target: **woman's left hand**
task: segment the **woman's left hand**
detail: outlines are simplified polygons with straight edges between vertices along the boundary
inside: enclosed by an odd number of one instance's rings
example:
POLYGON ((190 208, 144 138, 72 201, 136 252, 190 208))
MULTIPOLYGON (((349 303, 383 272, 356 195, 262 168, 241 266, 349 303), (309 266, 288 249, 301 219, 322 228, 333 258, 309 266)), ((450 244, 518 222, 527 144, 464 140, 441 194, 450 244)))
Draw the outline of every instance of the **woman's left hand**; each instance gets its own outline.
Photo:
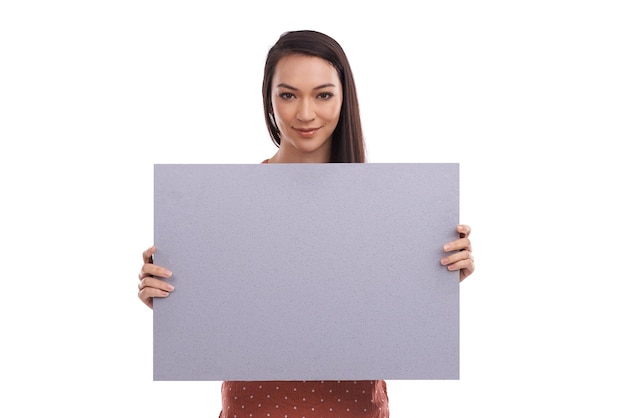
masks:
POLYGON ((441 259, 441 264, 447 267, 449 271, 460 271, 460 281, 462 281, 474 272, 475 267, 474 260, 472 253, 471 244, 469 237, 471 229, 468 225, 458 225, 456 228, 460 235, 460 239, 448 243, 443 246, 444 252, 454 252, 441 259))

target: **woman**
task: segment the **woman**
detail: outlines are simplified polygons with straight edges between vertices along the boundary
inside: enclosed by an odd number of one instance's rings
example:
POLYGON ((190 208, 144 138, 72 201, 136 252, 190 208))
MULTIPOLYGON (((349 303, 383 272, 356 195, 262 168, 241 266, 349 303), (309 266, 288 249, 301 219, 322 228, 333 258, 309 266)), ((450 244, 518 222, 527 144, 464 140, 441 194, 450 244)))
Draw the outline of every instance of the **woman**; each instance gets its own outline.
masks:
MULTIPOLYGON (((315 31, 297 31, 284 33, 268 53, 262 90, 267 128, 279 150, 263 163, 362 163, 366 161, 356 89, 349 63, 340 45, 330 37, 315 31)), ((266 417, 353 417, 388 418, 389 414, 385 381, 289 382, 222 382, 223 407, 219 418, 266 417)), ((143 253, 144 264, 139 275, 139 298, 151 308, 153 297, 167 297, 174 288, 160 278, 168 278, 172 273, 163 267, 152 264, 153 247, 143 253)), ((444 251, 451 253, 440 261, 449 271, 460 271, 460 281, 475 271, 469 238, 470 228, 460 224, 457 228, 461 238, 444 245, 444 251)))

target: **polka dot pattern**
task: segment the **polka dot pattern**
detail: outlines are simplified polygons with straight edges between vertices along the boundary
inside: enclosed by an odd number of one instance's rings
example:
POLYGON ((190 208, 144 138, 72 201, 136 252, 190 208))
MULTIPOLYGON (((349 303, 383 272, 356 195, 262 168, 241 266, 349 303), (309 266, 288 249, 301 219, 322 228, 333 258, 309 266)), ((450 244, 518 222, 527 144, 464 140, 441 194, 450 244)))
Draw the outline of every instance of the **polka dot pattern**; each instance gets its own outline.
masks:
POLYGON ((380 380, 375 381, 277 381, 255 382, 225 381, 222 385, 222 410, 219 417, 224 418, 381 418, 389 418, 388 400, 385 381, 380 380))

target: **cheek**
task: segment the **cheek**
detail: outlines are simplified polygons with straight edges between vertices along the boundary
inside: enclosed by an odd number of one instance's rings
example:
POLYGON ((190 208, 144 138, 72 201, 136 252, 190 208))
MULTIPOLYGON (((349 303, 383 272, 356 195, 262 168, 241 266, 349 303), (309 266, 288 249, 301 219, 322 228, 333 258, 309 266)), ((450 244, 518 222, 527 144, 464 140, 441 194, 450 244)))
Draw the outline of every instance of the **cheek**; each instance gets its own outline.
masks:
POLYGON ((274 114, 275 119, 277 123, 277 124, 281 124, 288 120, 289 118, 289 112, 288 107, 283 104, 273 104, 274 114))
POLYGON ((341 94, 340 94, 338 98, 339 99, 335 101, 334 104, 333 108, 335 117, 338 119, 340 115, 343 102, 343 98, 341 94))
POLYGON ((338 122, 341 112, 342 102, 340 101, 333 106, 332 111, 330 117, 333 121, 338 122))

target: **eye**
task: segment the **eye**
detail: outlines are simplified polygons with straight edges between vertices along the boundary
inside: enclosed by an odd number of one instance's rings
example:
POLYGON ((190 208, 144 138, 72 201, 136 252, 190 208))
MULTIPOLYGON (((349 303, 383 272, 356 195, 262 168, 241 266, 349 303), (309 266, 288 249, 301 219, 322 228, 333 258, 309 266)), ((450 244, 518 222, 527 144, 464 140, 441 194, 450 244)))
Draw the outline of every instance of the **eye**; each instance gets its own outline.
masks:
POLYGON ((284 93, 280 93, 279 96, 280 97, 283 99, 287 100, 295 98, 295 97, 292 93, 286 92, 282 92, 284 93))
POLYGON ((318 95, 319 98, 323 100, 328 100, 334 96, 334 94, 332 93, 327 92, 323 92, 318 95))

